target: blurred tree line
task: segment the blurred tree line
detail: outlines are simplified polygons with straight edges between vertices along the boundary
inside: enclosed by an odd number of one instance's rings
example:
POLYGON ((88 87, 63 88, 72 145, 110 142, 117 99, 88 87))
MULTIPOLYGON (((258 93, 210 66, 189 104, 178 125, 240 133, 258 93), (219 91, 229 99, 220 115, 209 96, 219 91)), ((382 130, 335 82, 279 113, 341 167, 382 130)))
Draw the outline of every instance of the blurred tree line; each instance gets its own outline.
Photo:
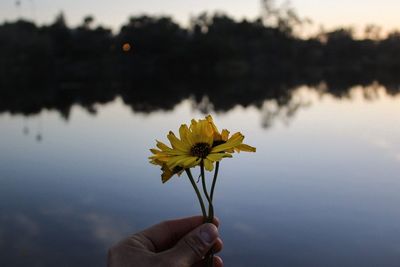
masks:
POLYGON ((339 29, 329 32, 322 32, 315 36, 305 39, 298 37, 296 29, 309 22, 299 17, 291 7, 275 8, 267 1, 263 1, 263 16, 252 21, 246 20, 237 21, 224 14, 209 15, 205 13, 191 19, 189 28, 183 28, 169 17, 133 16, 115 35, 110 29, 95 25, 93 16, 85 17, 80 26, 73 28, 68 27, 63 14, 58 15, 52 24, 40 26, 28 21, 5 22, 0 27, 0 111, 35 113, 44 108, 58 108, 66 117, 72 104, 79 103, 91 110, 94 103, 110 101, 119 95, 136 110, 149 111, 160 108, 166 109, 171 108, 179 101, 191 96, 200 101, 206 94, 217 109, 227 109, 237 104, 247 105, 261 103, 262 99, 273 98, 287 102, 288 89, 300 84, 313 85, 325 82, 329 91, 335 95, 345 94, 349 87, 357 84, 366 85, 376 81, 386 86, 390 92, 398 93, 400 62, 400 32, 392 32, 385 38, 378 38, 379 30, 374 26, 367 26, 364 39, 355 39, 351 29, 339 29))

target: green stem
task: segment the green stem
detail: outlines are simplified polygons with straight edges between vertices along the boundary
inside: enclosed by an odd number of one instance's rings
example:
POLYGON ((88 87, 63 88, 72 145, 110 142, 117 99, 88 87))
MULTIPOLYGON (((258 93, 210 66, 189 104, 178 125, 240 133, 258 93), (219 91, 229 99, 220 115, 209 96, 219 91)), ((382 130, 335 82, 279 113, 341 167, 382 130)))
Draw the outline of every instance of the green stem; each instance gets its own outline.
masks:
POLYGON ((200 164, 201 174, 202 185, 204 194, 209 204, 209 209, 208 216, 206 222, 211 223, 212 223, 214 216, 214 211, 212 202, 210 197, 207 191, 207 189, 205 179, 204 165, 203 160, 200 164))
POLYGON ((210 197, 211 203, 213 201, 214 191, 217 179, 219 168, 219 163, 217 160, 216 165, 216 166, 213 179, 210 195, 210 197))
MULTIPOLYGON (((206 197, 209 203, 209 209, 208 216, 205 222, 209 223, 213 223, 214 215, 214 210, 213 206, 212 201, 207 191, 207 189, 205 179, 204 167, 204 163, 205 162, 201 161, 200 166, 201 173, 202 183, 204 194, 206 197)), ((213 249, 210 249, 205 256, 205 262, 207 267, 213 267, 213 262, 214 254, 213 249)))
POLYGON ((187 174, 192 185, 195 191, 199 201, 201 208, 203 216, 206 220, 207 216, 206 210, 204 204, 204 203, 199 190, 195 182, 191 173, 190 169, 185 169, 186 173, 187 174))

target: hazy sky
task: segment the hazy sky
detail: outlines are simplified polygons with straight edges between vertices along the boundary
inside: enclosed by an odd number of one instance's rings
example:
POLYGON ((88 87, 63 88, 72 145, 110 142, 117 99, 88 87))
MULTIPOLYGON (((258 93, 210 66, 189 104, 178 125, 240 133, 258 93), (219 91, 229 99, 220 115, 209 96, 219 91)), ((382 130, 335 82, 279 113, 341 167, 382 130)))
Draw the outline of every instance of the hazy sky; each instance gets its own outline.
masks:
MULTIPOLYGON (((222 11, 237 18, 247 17, 251 19, 260 14, 260 0, 140 0, 78 0, 19 0, 21 4, 20 8, 16 8, 16 0, 0 0, 0 22, 7 20, 13 20, 18 17, 33 18, 40 23, 48 23, 54 20, 55 15, 61 11, 65 13, 69 25, 77 25, 86 14, 93 14, 97 22, 116 29, 130 16, 144 13, 172 15, 180 24, 187 24, 190 15, 198 14, 203 11, 222 11)), ((311 18, 316 25, 323 24, 329 29, 336 26, 351 25, 360 28, 369 23, 381 25, 385 30, 400 29, 400 20, 399 16, 400 6, 400 0, 290 0, 292 5, 300 15, 311 18)), ((276 0, 278 5, 284 0, 276 0)))

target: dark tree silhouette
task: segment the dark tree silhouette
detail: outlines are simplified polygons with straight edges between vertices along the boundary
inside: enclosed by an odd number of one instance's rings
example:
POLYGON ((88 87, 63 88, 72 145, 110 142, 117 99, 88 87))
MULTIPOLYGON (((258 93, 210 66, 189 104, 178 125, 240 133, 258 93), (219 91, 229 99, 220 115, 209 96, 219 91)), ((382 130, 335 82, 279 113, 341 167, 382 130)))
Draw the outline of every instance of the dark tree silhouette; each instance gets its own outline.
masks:
POLYGON ((327 92, 338 97, 346 96, 353 85, 366 85, 376 82, 384 85, 390 94, 397 94, 399 90, 400 50, 400 32, 393 32, 386 38, 380 38, 379 27, 367 26, 365 39, 355 39, 351 29, 339 29, 329 32, 324 32, 307 39, 297 37, 295 29, 305 21, 289 6, 275 7, 271 1, 264 1, 264 16, 251 21, 247 20, 236 21, 224 13, 211 15, 204 13, 191 19, 190 28, 184 28, 168 17, 139 16, 130 18, 117 34, 102 26, 94 26, 94 16, 86 16, 77 28, 68 27, 65 17, 61 12, 52 24, 38 27, 32 22, 22 20, 0 24, 0 112, 32 114, 44 108, 58 110, 67 118, 72 105, 79 104, 94 112, 93 104, 110 101, 119 95, 133 110, 148 112, 158 109, 171 109, 177 102, 192 96, 199 107, 204 107, 204 98, 217 110, 226 110, 238 105, 255 105, 261 109, 264 99, 276 99, 280 106, 286 105, 290 115, 297 105, 291 103, 291 92, 296 86, 304 85, 316 86, 322 82, 327 85, 327 92))

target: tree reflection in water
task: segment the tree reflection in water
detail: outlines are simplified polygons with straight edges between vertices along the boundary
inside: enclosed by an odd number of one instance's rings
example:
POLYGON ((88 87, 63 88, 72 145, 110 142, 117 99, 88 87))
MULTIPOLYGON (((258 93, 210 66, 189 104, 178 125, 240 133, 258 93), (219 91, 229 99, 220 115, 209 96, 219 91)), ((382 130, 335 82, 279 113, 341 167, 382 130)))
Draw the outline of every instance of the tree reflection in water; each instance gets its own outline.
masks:
MULTIPOLYGON (((326 82, 321 82, 315 85, 284 85, 242 81, 237 83, 226 84, 196 83, 184 85, 180 84, 166 84, 155 83, 139 85, 132 90, 122 89, 109 90, 104 96, 100 94, 104 91, 93 88, 81 87, 75 85, 76 89, 60 90, 51 96, 44 94, 37 94, 31 97, 16 93, 13 98, 0 100, 0 112, 8 112, 12 114, 21 114, 25 116, 35 116, 45 109, 58 111, 65 120, 69 119, 70 112, 73 106, 77 105, 85 109, 89 114, 96 115, 100 105, 113 101, 120 97, 124 104, 130 107, 133 113, 144 113, 148 114, 157 111, 169 111, 185 100, 189 100, 192 109, 205 114, 213 112, 228 112, 237 106, 246 107, 254 107, 260 111, 261 117, 261 127, 267 128, 271 127, 275 121, 279 121, 286 125, 290 123, 299 110, 307 108, 312 105, 311 97, 321 98, 326 95, 336 99, 353 99, 355 90, 366 101, 378 100, 381 95, 396 96, 400 93, 400 88, 395 85, 384 85, 374 82, 369 85, 349 85, 345 87, 335 87, 331 89, 326 82)), ((36 139, 39 143, 42 139, 42 124, 38 116, 36 139)), ((23 133, 29 135, 30 129, 24 120, 23 133)))

